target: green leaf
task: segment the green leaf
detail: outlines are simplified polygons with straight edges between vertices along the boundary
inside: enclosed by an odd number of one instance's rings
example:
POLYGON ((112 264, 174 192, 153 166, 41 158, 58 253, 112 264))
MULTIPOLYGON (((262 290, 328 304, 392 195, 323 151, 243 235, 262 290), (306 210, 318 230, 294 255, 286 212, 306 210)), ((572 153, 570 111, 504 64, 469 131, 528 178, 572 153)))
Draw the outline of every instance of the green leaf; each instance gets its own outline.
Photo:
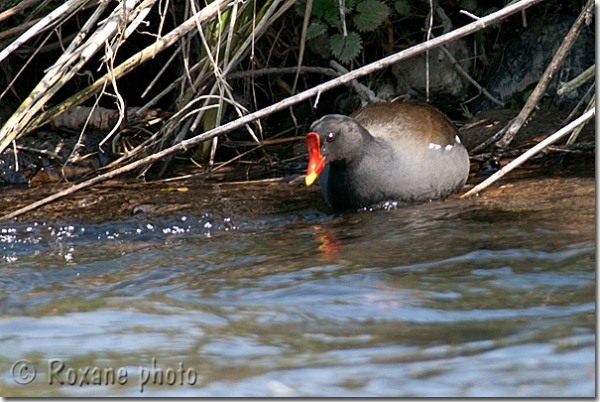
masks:
POLYGON ((389 16, 390 12, 389 7, 379 0, 366 0, 357 5, 356 9, 357 13, 354 18, 354 22, 359 31, 364 32, 372 31, 379 27, 384 20, 389 16))
POLYGON ((339 9, 337 8, 335 9, 331 9, 327 14, 323 16, 323 20, 331 26, 338 28, 341 28, 341 22, 340 18, 339 9))
POLYGON ((347 63, 356 58, 362 49, 362 41, 360 36, 355 32, 348 32, 348 36, 345 38, 340 34, 334 34, 330 39, 330 45, 332 53, 335 57, 343 63, 347 63))
POLYGON ((311 23, 308 28, 307 33, 307 40, 309 40, 317 37, 322 35, 327 32, 327 27, 324 23, 320 22, 311 22, 311 23))
POLYGON ((313 0, 313 4, 311 12, 313 13, 311 14, 320 18, 325 18, 333 14, 339 14, 339 10, 338 8, 337 1, 331 0, 313 0))
POLYGON ((405 16, 410 14, 410 6, 407 1, 408 0, 398 0, 394 3, 394 7, 397 12, 401 15, 405 16))
POLYGON ((306 6, 306 2, 304 1, 296 1, 293 7, 295 12, 299 15, 302 16, 305 14, 306 6))
MULTIPOLYGON (((345 6, 345 10, 346 14, 353 10, 354 7, 359 3, 360 3, 360 0, 345 0, 344 2, 345 6)), ((333 0, 336 1, 339 5, 339 0, 333 0)))

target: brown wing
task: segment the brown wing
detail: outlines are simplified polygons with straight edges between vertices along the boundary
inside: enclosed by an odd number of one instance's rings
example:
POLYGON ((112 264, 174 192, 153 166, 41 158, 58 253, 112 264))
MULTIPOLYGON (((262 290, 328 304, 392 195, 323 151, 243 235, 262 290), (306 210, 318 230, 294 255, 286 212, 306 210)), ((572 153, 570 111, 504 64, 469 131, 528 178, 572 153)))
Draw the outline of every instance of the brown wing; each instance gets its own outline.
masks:
POLYGON ((454 144, 454 138, 459 132, 452 122, 439 109, 424 103, 409 102, 411 103, 377 103, 368 105, 360 109, 351 116, 364 127, 374 136, 393 142, 400 140, 407 141, 420 138, 420 142, 427 144, 432 143, 444 146, 454 144))

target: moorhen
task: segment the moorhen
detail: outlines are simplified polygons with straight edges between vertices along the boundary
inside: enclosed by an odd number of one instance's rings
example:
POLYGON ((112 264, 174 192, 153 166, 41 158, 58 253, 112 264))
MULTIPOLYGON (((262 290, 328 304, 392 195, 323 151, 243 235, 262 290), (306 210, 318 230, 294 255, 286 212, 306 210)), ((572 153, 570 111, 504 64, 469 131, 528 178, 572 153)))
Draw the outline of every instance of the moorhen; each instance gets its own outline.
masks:
POLYGON ((378 103, 367 105, 349 116, 333 114, 324 116, 312 124, 306 141, 310 157, 306 177, 306 185, 310 186, 317 178, 326 201, 335 210, 366 207, 382 201, 394 200, 410 202, 443 198, 462 189, 469 175, 469 159, 467 150, 460 141, 456 127, 443 113, 434 107, 424 103, 409 102, 405 103, 378 103))

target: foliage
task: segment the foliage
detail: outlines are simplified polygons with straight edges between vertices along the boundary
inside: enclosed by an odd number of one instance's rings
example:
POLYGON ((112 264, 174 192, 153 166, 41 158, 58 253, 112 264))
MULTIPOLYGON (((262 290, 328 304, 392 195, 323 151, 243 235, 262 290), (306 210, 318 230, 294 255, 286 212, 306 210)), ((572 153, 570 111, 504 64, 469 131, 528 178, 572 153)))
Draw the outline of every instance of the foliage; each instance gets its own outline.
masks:
MULTIPOLYGON (((386 0, 346 0, 344 6, 344 18, 347 28, 347 36, 343 36, 343 24, 340 14, 340 4, 338 0, 314 0, 311 12, 312 20, 307 33, 307 39, 313 39, 326 34, 329 41, 329 52, 340 61, 347 64, 356 58, 363 48, 363 38, 361 34, 372 32, 380 28, 384 21, 394 12, 403 15, 409 15, 410 7, 407 0, 396 0, 393 4, 393 8, 386 4, 386 0)), ((296 12, 301 15, 305 14, 306 2, 301 2, 296 5, 296 12)))
MULTIPOLYGON (((307 40, 324 37, 328 40, 329 46, 328 50, 331 55, 343 63, 348 64, 360 54, 364 47, 365 34, 371 33, 381 28, 386 19, 394 21, 401 19, 405 20, 412 14, 422 20, 422 13, 429 11, 426 2, 410 4, 408 0, 313 0, 311 12, 311 22, 308 28, 307 40), (343 4, 343 21, 339 11, 343 4), (347 36, 344 38, 344 21, 346 26, 347 36), (424 4, 427 11, 423 10, 424 4)), ((498 10, 498 8, 483 0, 457 0, 456 8, 466 10, 480 17, 488 15, 498 10)), ((474 38, 478 46, 486 46, 487 38, 502 24, 497 22, 474 34, 474 38)), ((304 16, 306 8, 306 0, 301 0, 295 4, 295 10, 298 15, 304 16)))
POLYGON ((330 45, 331 51, 335 57, 341 61, 346 62, 354 59, 360 52, 362 48, 361 39, 359 35, 355 32, 349 32, 347 37, 345 37, 340 34, 334 34, 330 39, 330 45))

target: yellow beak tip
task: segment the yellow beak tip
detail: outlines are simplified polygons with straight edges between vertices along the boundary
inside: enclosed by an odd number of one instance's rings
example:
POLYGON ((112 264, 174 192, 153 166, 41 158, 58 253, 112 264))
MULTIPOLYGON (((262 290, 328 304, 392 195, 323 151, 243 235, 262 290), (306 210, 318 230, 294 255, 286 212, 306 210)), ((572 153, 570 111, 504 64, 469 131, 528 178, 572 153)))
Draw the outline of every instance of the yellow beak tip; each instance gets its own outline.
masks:
POLYGON ((307 187, 308 186, 312 185, 317 178, 319 176, 315 173, 313 172, 309 174, 308 173, 305 177, 305 181, 307 187))

